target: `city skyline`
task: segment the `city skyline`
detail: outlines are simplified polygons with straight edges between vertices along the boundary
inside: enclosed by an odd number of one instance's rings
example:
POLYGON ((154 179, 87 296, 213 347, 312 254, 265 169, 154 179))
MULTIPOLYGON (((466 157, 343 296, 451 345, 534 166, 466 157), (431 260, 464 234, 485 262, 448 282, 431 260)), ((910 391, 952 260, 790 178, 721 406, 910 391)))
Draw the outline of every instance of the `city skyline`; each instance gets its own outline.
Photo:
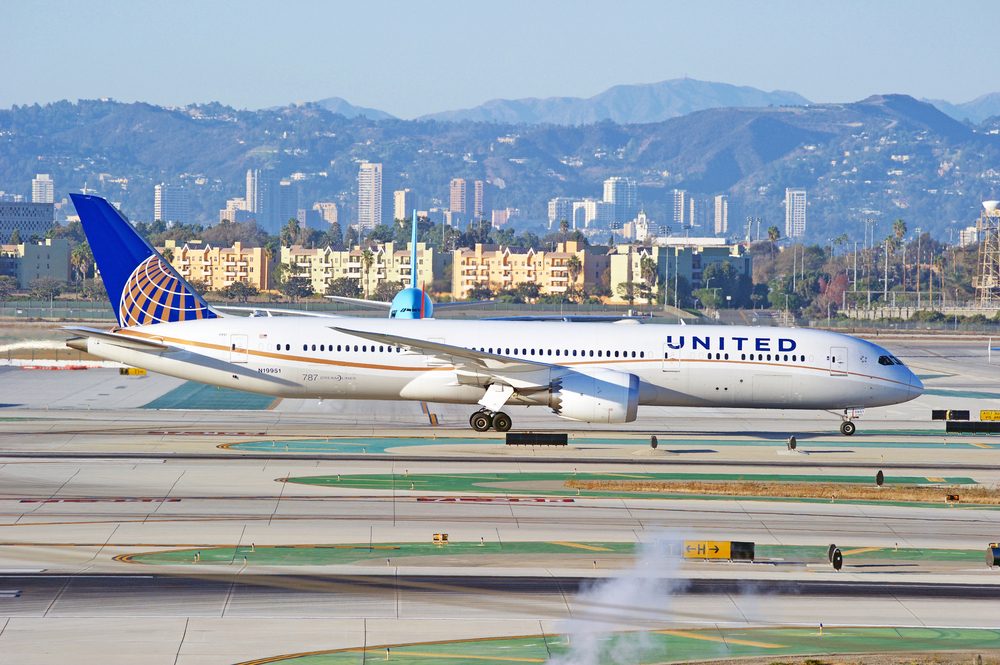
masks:
POLYGON ((613 85, 652 82, 685 77, 798 93, 815 102, 847 102, 890 91, 961 103, 994 91, 995 84, 982 75, 993 68, 991 53, 972 38, 993 5, 980 0, 915 7, 906 2, 819 4, 772 2, 765 11, 729 0, 687 5, 629 1, 608 13, 596 2, 567 4, 514 2, 501 6, 481 4, 478 11, 456 11, 458 4, 445 2, 431 7, 383 2, 366 4, 296 2, 278 9, 262 2, 249 2, 238 11, 263 18, 246 24, 245 40, 278 43, 286 38, 313 46, 274 57, 267 49, 243 51, 213 37, 233 20, 233 4, 184 2, 140 7, 114 0, 86 4, 40 5, 21 1, 5 4, 6 19, 18 28, 0 47, 0 73, 6 82, 0 93, 0 106, 107 97, 171 106, 218 101, 235 107, 256 109, 339 96, 361 106, 380 109, 402 118, 479 105, 491 99, 566 96, 590 97, 613 85), (403 36, 444 30, 461 35, 484 21, 501 33, 518 35, 517 46, 490 63, 454 61, 451 44, 431 41, 415 52, 403 36), (115 33, 117 39, 88 43, 87 58, 75 58, 81 34, 115 33), (635 58, 630 49, 589 49, 586 44, 599 42, 609 44, 644 43, 644 58, 635 58), (374 39, 383 45, 356 68, 353 56, 374 39), (34 67, 21 68, 19 54, 31 51, 34 67), (431 75, 447 64, 454 75, 444 78, 431 75), (338 26, 338 40, 325 39, 330 25, 338 26), (163 46, 162 34, 172 34, 171 47, 163 46), (59 21, 63 9, 74 21, 59 21), (547 28, 557 22, 563 27, 555 33, 547 28), (41 50, 31 47, 41 42, 52 46, 41 50))

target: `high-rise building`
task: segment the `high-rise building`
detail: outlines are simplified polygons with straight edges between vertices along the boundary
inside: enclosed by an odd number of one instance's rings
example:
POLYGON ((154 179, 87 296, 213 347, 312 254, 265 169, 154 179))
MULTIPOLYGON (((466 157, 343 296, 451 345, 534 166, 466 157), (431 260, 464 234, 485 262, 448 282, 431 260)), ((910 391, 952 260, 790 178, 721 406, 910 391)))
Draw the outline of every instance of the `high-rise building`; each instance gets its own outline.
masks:
POLYGON ((571 226, 574 230, 594 227, 599 228, 608 228, 614 219, 614 204, 592 199, 574 202, 573 215, 571 221, 571 226))
POLYGON ((278 234, 286 220, 281 220, 281 211, 280 180, 273 169, 250 169, 247 174, 247 182, 246 205, 248 210, 259 225, 270 234, 278 234))
POLYGON ((507 209, 495 210, 492 211, 492 225, 495 227, 500 227, 510 223, 514 223, 523 220, 525 217, 524 212, 517 208, 505 208, 507 209))
POLYGON ((492 196, 492 185, 487 181, 482 181, 476 180, 474 186, 473 219, 478 220, 490 218, 493 209, 492 196))
POLYGON ((412 190, 408 189, 398 190, 394 192, 394 220, 402 220, 410 218, 413 210, 417 207, 416 196, 412 190))
POLYGON ((548 211, 549 227, 552 228, 554 224, 558 224, 561 220, 566 220, 571 223, 573 219, 574 203, 574 199, 567 197, 557 197, 550 200, 548 206, 548 211))
POLYGON ((243 198, 235 198, 227 201, 227 207, 219 212, 219 221, 240 222, 248 222, 254 219, 253 213, 248 210, 247 201, 243 198))
POLYGON ((629 178, 615 176, 604 181, 604 202, 614 204, 613 221, 623 223, 633 220, 636 216, 638 204, 637 186, 635 181, 629 178))
POLYGON ((673 210, 672 221, 676 228, 680 229, 689 223, 687 219, 688 198, 685 190, 674 189, 673 192, 673 210))
POLYGON ((703 198, 690 197, 688 207, 688 217, 687 222, 692 228, 707 229, 708 215, 708 201, 703 198))
POLYGON ((791 188, 787 188, 785 202, 786 212, 785 233, 785 237, 790 238, 805 236, 807 219, 806 218, 806 210, 807 202, 805 189, 791 188))
POLYGON ((18 230, 23 243, 33 235, 43 236, 46 232, 52 229, 55 215, 54 204, 49 203, 0 202, 0 244, 8 244, 14 230, 18 230))
POLYGON ((325 222, 331 225, 338 222, 338 205, 334 202, 318 202, 313 205, 313 209, 318 211, 325 222))
POLYGON ((173 223, 190 224, 189 197, 189 191, 183 186, 162 184, 155 185, 154 215, 153 219, 173 223))
POLYGON ((280 183, 279 188, 279 225, 283 228, 286 223, 291 219, 297 219, 302 225, 306 225, 306 219, 300 217, 300 192, 299 185, 295 182, 285 181, 280 183))
POLYGON ((32 180, 32 202, 37 203, 54 203, 54 184, 49 175, 50 174, 37 174, 36 178, 32 180))
POLYGON ((728 233, 729 219, 729 200, 727 195, 717 195, 714 201, 714 231, 716 235, 724 234, 728 233))
POLYGON ((358 180, 358 229, 361 236, 365 235, 382 222, 382 177, 383 169, 381 163, 364 163, 360 165, 358 180))
POLYGON ((452 213, 456 213, 464 217, 468 216, 472 211, 472 206, 469 201, 470 183, 467 179, 459 178, 451 179, 450 188, 450 204, 449 209, 452 213))

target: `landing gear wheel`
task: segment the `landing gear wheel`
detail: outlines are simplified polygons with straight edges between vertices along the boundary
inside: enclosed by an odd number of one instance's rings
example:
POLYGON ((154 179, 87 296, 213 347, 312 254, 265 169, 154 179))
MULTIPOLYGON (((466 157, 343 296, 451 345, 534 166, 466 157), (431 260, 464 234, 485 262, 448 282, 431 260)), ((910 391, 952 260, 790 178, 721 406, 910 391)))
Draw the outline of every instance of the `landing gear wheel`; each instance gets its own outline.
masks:
POLYGON ((497 412, 493 418, 493 427, 499 432, 505 432, 509 431, 512 425, 512 420, 508 415, 502 412, 497 412))
POLYGON ((470 418, 470 423, 473 429, 478 432, 484 432, 490 429, 493 423, 493 419, 486 413, 481 411, 473 414, 470 418))
POLYGON ((843 421, 840 427, 840 432, 846 436, 850 436, 854 434, 856 430, 855 424, 851 421, 843 421))

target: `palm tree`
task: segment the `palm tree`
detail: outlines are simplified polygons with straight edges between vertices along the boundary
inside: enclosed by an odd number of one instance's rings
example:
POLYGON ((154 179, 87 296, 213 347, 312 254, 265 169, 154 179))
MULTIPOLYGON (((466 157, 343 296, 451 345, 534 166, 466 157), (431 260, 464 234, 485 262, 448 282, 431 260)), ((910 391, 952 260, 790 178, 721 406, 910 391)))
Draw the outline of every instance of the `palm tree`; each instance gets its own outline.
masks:
POLYGON ((566 263, 570 279, 572 284, 576 283, 578 277, 583 270, 583 266, 579 258, 574 255, 569 258, 566 263))
POLYGON ((780 237, 780 231, 777 226, 771 225, 767 230, 767 236, 770 242, 771 248, 771 254, 773 255, 774 248, 774 244, 780 237))
POLYGON ((640 273, 644 283, 644 291, 649 292, 649 300, 651 304, 658 278, 658 271, 656 262, 648 256, 645 256, 640 259, 640 273))
POLYGON ((901 241, 905 235, 907 231, 907 227, 905 221, 900 218, 893 221, 893 233, 897 239, 901 241))
POLYGON ((369 281, 370 271, 374 263, 375 257, 370 248, 366 247, 362 253, 362 262, 365 274, 365 297, 368 298, 369 286, 369 281))
POLYGON ((568 233, 569 227, 570 226, 567 220, 564 219, 560 221, 559 226, 561 232, 563 236, 564 242, 568 233))
POLYGON ((284 246, 289 247, 293 244, 297 237, 300 229, 298 219, 290 218, 283 228, 280 235, 282 244, 284 246))
POLYGON ((76 247, 71 254, 71 265, 78 273, 81 281, 85 279, 94 261, 93 255, 89 243, 85 242, 76 247))

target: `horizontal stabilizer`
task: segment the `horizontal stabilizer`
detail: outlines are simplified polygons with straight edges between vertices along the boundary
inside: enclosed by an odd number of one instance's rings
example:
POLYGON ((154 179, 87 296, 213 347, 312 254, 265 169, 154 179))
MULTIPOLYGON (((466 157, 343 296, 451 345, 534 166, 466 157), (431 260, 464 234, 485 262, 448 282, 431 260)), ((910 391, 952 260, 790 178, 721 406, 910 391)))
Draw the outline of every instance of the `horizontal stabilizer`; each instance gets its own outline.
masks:
POLYGON ((388 310, 391 306, 390 302, 366 300, 367 299, 354 298, 339 296, 326 296, 324 297, 336 302, 371 308, 388 310))
POLYGON ((149 351, 169 351, 171 347, 162 343, 130 335, 120 334, 92 328, 76 326, 65 326, 63 329, 77 334, 84 337, 94 338, 104 342, 127 348, 149 351))

